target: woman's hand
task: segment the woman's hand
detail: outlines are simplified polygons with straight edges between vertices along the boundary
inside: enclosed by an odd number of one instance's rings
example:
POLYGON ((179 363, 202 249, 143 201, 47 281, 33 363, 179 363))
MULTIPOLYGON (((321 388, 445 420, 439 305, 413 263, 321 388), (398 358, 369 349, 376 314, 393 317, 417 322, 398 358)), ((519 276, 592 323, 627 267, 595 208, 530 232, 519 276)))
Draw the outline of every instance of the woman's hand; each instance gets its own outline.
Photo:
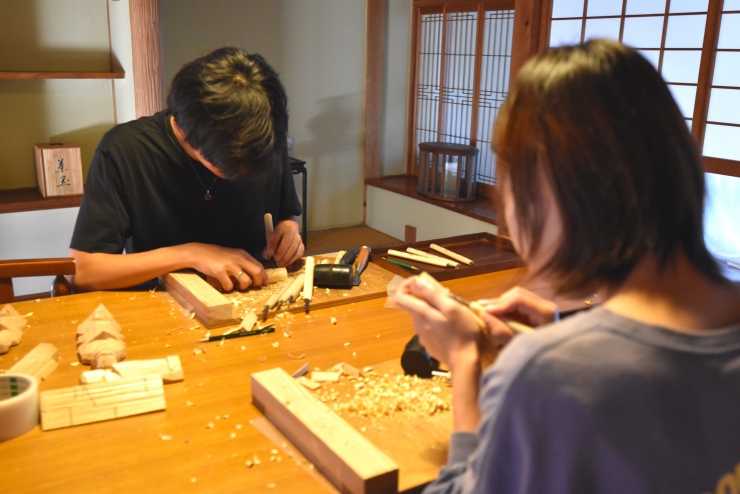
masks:
POLYGON ((434 285, 418 277, 410 277, 399 286, 395 296, 396 306, 409 313, 412 317, 414 328, 419 337, 420 342, 431 356, 444 363, 454 374, 456 366, 475 362, 477 366, 480 355, 479 347, 482 333, 475 316, 469 309, 448 297, 448 291, 439 285, 434 285))
POLYGON ((510 319, 534 327, 538 327, 553 322, 558 312, 557 305, 553 302, 542 298, 530 291, 520 287, 515 287, 497 298, 477 301, 485 309, 481 316, 489 329, 491 334, 497 342, 502 345, 508 342, 515 334, 512 329, 501 319, 510 319))

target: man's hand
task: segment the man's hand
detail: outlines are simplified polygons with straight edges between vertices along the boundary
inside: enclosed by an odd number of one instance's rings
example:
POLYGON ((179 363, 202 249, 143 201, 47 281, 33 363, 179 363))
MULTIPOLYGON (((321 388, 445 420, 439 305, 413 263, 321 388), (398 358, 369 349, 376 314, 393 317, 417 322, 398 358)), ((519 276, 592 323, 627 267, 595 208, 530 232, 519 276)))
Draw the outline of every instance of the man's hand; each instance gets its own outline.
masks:
POLYGON ((266 272, 261 264, 244 250, 199 243, 188 243, 174 248, 184 251, 185 256, 191 260, 188 264, 201 273, 218 279, 224 290, 229 291, 236 287, 243 290, 251 286, 261 286, 269 284, 266 272))
POLYGON ((304 252, 304 247, 299 230, 297 221, 293 219, 287 219, 279 222, 274 229, 268 244, 263 252, 265 259, 273 258, 279 267, 283 267, 288 266, 300 258, 301 258, 304 252))

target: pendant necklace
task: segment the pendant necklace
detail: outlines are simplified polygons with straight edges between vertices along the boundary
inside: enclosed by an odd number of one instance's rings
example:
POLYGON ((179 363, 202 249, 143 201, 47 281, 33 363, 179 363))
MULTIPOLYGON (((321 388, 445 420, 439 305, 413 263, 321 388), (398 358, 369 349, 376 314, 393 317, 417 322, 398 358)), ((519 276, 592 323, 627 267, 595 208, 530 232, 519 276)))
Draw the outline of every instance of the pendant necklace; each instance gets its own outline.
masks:
POLYGON ((207 201, 211 200, 212 198, 210 191, 214 186, 219 177, 216 176, 210 186, 211 187, 207 187, 198 174, 196 169, 193 163, 193 159, 186 153, 188 158, 188 162, 195 173, 196 177, 203 187, 206 192, 204 198, 207 201))

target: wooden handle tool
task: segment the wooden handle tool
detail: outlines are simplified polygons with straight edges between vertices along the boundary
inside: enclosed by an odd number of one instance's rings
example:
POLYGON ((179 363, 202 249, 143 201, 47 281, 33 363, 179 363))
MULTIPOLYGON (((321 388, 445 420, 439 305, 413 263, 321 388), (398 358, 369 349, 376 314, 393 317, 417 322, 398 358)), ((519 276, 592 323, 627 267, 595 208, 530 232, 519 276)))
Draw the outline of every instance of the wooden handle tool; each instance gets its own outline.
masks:
POLYGON ((430 246, 431 249, 436 251, 463 263, 469 265, 474 265, 473 261, 461 255, 451 251, 447 249, 436 244, 432 243, 430 246))
POLYGON ((369 261, 371 251, 369 247, 363 246, 360 250, 357 256, 353 265, 352 276, 353 274, 353 285, 358 286, 360 282, 360 276, 363 271, 366 267, 369 261))
POLYGON ((266 241, 266 246, 269 245, 270 239, 273 233, 273 221, 271 213, 265 213, 264 218, 264 222, 266 241))
POLYGON ((305 259, 305 275, 304 280, 303 295, 305 307, 305 312, 308 313, 309 311, 309 306, 312 299, 313 291, 313 281, 314 273, 315 261, 314 257, 310 256, 305 259))
POLYGON ((278 303, 278 308, 281 303, 285 303, 290 304, 296 300, 298 296, 301 292, 304 286, 305 274, 306 273, 302 273, 296 277, 293 282, 283 296, 283 301, 278 303))

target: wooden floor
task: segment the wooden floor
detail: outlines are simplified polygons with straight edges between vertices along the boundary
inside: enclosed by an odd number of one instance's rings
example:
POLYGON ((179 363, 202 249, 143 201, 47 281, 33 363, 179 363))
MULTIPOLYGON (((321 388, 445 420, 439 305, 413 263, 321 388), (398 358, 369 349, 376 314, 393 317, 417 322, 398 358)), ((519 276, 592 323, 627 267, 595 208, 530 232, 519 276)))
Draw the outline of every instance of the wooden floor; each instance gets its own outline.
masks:
POLYGON ((358 248, 363 246, 376 247, 401 243, 402 241, 366 226, 359 225, 355 227, 318 231, 312 232, 308 232, 308 247, 304 255, 312 255, 338 251, 356 247, 358 248))

